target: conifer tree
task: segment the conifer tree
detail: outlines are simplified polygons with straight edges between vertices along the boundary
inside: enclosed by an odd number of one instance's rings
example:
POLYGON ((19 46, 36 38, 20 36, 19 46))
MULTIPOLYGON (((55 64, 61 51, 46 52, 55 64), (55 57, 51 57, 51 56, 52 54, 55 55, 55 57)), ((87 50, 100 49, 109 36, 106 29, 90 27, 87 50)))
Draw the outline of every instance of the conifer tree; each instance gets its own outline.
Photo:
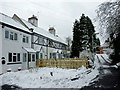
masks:
POLYGON ((86 24, 88 33, 89 41, 88 39, 89 47, 90 51, 92 51, 93 46, 92 45, 92 41, 93 39, 95 43, 96 41, 96 35, 94 34, 95 32, 94 27, 90 18, 87 16, 86 18, 87 24, 86 22, 87 26, 86 24))
POLYGON ((88 38, 89 40, 88 35, 87 22, 86 18, 84 14, 83 13, 80 19, 80 30, 82 34, 81 36, 82 40, 81 42, 82 44, 82 48, 85 49, 87 48, 88 44, 88 38))
POLYGON ((79 27, 79 21, 77 20, 76 19, 74 24, 73 31, 73 35, 72 48, 71 57, 79 57, 79 51, 80 47, 79 42, 79 34, 80 36, 79 27))
POLYGON ((88 50, 88 48, 91 52, 93 48, 92 43, 92 41, 93 39, 95 44, 96 42, 96 45, 101 43, 98 41, 100 40, 96 39, 96 35, 94 34, 95 32, 94 27, 92 23, 92 22, 89 17, 84 15, 83 13, 79 21, 77 20, 76 19, 73 27, 73 35, 72 48, 71 57, 79 57, 79 53, 83 51, 84 50, 88 50))
POLYGON ((83 44, 83 48, 86 50, 90 49, 88 50, 92 51, 93 46, 92 45, 92 41, 93 39, 95 44, 96 40, 96 35, 94 34, 95 32, 94 27, 91 20, 87 15, 86 17, 83 13, 82 16, 80 20, 80 30, 84 31, 83 32, 83 39, 82 40, 83 44))

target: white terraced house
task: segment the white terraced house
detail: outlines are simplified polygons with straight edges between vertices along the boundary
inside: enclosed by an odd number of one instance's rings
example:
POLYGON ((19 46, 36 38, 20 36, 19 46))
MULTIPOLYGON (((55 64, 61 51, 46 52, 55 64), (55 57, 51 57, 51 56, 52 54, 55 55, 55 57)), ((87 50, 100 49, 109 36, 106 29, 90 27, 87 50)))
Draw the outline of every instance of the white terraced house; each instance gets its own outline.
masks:
POLYGON ((19 17, 18 17, 15 13, 13 17, 10 17, 1 13, 0 14, 0 74, 4 73, 10 70, 13 71, 17 71, 20 69, 24 70, 29 68, 30 67, 36 67, 36 60, 39 59, 51 59, 64 58, 68 58, 69 56, 66 49, 67 48, 67 44, 59 37, 55 34, 55 30, 52 26, 49 30, 49 32, 39 27, 38 26, 38 20, 34 15, 30 18, 28 18, 28 21, 25 20, 19 17))

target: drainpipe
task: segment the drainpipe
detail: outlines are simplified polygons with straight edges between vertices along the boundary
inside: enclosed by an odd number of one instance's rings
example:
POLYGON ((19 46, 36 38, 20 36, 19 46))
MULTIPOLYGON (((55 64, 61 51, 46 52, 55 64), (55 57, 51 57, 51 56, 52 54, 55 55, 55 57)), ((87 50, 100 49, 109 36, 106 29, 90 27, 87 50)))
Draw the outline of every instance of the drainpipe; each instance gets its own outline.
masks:
POLYGON ((48 38, 47 40, 46 50, 47 58, 45 59, 48 59, 48 38))
POLYGON ((28 54, 28 59, 27 63, 28 65, 27 64, 29 70, 29 52, 27 52, 28 54))

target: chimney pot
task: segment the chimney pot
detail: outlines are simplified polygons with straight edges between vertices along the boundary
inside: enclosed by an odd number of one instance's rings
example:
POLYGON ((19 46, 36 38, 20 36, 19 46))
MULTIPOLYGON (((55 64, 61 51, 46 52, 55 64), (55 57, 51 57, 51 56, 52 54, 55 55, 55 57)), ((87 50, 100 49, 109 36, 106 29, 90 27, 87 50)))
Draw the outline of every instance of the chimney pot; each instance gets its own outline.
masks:
POLYGON ((56 30, 53 28, 55 27, 50 27, 49 30, 49 32, 55 36, 56 32, 55 34, 56 30))
POLYGON ((28 18, 28 22, 37 27, 38 27, 38 21, 37 17, 33 15, 32 17, 28 18))

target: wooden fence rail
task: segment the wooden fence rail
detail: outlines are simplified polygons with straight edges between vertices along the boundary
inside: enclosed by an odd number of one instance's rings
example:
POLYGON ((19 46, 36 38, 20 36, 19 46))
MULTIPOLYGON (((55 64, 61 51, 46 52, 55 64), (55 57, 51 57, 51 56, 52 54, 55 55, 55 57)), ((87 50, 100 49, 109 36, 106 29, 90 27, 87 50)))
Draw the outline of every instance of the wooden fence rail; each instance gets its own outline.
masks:
POLYGON ((40 59, 36 60, 36 66, 39 67, 54 67, 63 68, 76 69, 82 66, 82 65, 86 67, 87 69, 88 67, 88 59, 76 59, 70 58, 68 59, 40 59))

